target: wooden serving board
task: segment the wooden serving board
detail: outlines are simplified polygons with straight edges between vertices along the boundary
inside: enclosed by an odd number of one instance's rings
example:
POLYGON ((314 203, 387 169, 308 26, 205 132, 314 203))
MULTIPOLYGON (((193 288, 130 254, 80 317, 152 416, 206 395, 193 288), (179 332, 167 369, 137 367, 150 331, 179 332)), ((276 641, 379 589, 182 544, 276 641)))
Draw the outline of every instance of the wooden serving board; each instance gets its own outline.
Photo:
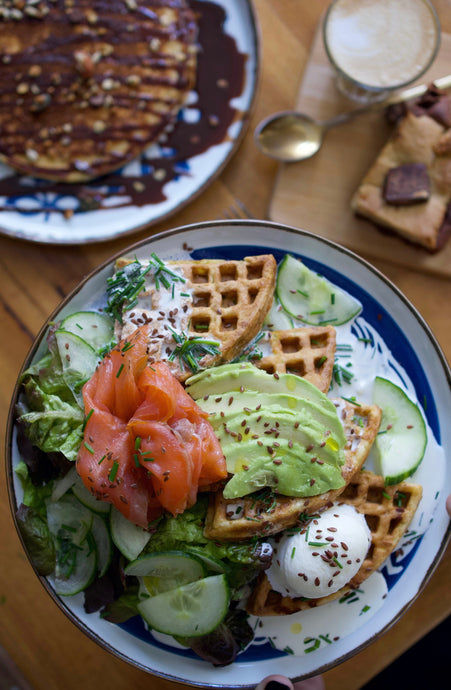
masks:
MULTIPOLYGON (((451 278, 451 239, 440 252, 433 254, 377 229, 373 223, 355 216, 350 207, 350 199, 391 132, 382 111, 364 114, 329 131, 318 154, 312 158, 298 163, 280 165, 268 213, 271 220, 303 228, 341 244, 370 259, 380 259, 420 271, 451 278)), ((339 93, 335 85, 334 75, 324 50, 320 23, 313 42, 309 60, 305 69, 295 108, 321 120, 358 107, 339 93)), ((419 83, 428 83, 451 72, 451 34, 442 33, 441 48, 433 65, 419 83)))

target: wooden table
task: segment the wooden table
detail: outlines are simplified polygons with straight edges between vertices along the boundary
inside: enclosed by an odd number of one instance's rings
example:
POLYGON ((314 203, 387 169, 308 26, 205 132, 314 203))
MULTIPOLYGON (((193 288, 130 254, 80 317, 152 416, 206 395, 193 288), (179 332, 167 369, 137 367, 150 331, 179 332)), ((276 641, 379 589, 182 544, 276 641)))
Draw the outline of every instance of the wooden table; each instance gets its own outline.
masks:
MULTIPOLYGON (((253 129, 262 118, 277 110, 289 109, 294 104, 314 33, 321 14, 327 4, 326 0, 254 0, 261 28, 263 62, 260 89, 248 132, 238 152, 219 178, 193 203, 170 219, 132 238, 128 237, 109 243, 76 248, 33 245, 0 237, 1 309, 0 401, 2 420, 6 418, 17 373, 34 337, 50 313, 79 280, 100 262, 132 241, 174 226, 219 218, 234 199, 239 198, 256 217, 266 218, 278 165, 258 152, 253 142, 253 129)), ((68 620, 47 595, 28 564, 12 524, 4 478, 0 483, 1 568, 0 573, 0 646, 0 689, 10 687, 6 670, 1 672, 2 661, 14 676, 16 685, 26 689, 28 683, 36 690, 95 690, 106 687, 110 690, 135 689, 174 690, 181 686, 149 675, 117 659, 91 642, 68 620)), ((387 634, 355 657, 325 674, 327 689, 358 689, 446 617, 451 612, 451 598, 448 573, 451 566, 451 552, 449 548, 425 590, 405 615, 387 634)), ((450 282, 401 268, 393 264, 378 262, 377 267, 407 295, 430 325, 447 357, 451 362, 450 282)), ((451 1, 434 0, 445 27, 451 32, 451 1)))

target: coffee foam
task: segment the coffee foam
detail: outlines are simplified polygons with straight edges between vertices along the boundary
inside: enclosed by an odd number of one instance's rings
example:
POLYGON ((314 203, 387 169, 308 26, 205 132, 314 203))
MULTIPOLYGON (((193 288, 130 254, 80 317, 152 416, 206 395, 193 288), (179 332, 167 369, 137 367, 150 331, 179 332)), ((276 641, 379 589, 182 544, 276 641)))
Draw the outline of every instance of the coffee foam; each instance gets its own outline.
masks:
POLYGON ((437 28, 433 14, 429 6, 421 0, 340 0, 330 10, 326 31, 326 39, 330 53, 337 67, 354 80, 372 87, 391 87, 411 81, 420 74, 432 58, 437 42, 437 28))

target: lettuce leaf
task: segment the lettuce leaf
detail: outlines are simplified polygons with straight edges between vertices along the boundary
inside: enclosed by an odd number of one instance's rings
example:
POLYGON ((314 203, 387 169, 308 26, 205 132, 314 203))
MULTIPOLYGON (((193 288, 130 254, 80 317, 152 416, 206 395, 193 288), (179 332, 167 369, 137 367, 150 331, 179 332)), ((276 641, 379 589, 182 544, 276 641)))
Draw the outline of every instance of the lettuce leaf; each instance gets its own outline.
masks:
POLYGON ((19 478, 24 492, 22 503, 26 506, 32 509, 46 520, 46 501, 51 497, 53 485, 52 482, 39 486, 33 483, 30 476, 27 465, 22 461, 20 461, 15 468, 15 472, 19 478))
POLYGON ((18 406, 18 422, 25 425, 25 432, 31 443, 46 453, 61 452, 68 460, 75 461, 83 436, 84 414, 77 403, 72 392, 64 380, 60 358, 53 337, 49 335, 49 352, 36 363, 27 369, 22 376, 22 388, 25 400, 18 406))

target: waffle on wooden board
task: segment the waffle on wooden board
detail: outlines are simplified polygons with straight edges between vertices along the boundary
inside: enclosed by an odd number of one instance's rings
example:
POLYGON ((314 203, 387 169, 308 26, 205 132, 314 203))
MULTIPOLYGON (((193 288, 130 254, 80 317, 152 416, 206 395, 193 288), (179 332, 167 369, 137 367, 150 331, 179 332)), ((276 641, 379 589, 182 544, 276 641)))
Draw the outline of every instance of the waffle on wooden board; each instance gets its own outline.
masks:
POLYGON ((254 536, 270 536, 296 524, 302 513, 312 514, 331 505, 333 501, 338 499, 354 476, 362 467, 369 453, 379 429, 381 418, 381 409, 373 405, 357 405, 342 399, 335 399, 335 403, 343 424, 346 438, 345 455, 345 463, 342 469, 342 475, 345 482, 342 488, 326 492, 317 496, 302 498, 278 496, 268 501, 267 497, 249 496, 239 499, 225 499, 220 491, 212 494, 205 527, 205 534, 208 538, 223 541, 231 541, 248 539, 254 536))
POLYGON ((404 481, 396 485, 386 486, 383 477, 368 471, 359 471, 353 477, 339 498, 339 502, 354 506, 357 511, 364 515, 371 532, 371 543, 367 554, 359 570, 349 583, 336 592, 324 597, 309 599, 288 597, 272 590, 269 581, 264 573, 260 576, 248 600, 246 608, 249 613, 258 616, 285 615, 312 608, 345 596, 361 585, 363 581, 379 568, 388 556, 395 550, 398 543, 410 523, 422 497, 422 489, 420 485, 404 481))
MULTIPOLYGON (((260 331, 273 300, 277 266, 273 255, 250 256, 240 260, 187 260, 166 262, 167 266, 175 270, 185 278, 184 290, 192 295, 186 311, 185 326, 189 336, 196 336, 219 343, 220 352, 216 355, 207 355, 202 361, 203 368, 229 361, 238 356, 260 331)), ((149 323, 149 299, 158 300, 158 290, 154 285, 150 285, 139 297, 137 305, 133 309, 133 315, 127 325, 123 327, 119 337, 127 337, 138 326, 149 323)), ((153 340, 151 331, 150 353, 154 359, 167 359, 167 355, 162 348, 162 342, 157 333, 153 340)), ((193 371, 182 368, 179 361, 175 359, 169 364, 175 376, 183 382, 193 371)), ((133 262, 127 259, 119 259, 116 263, 116 271, 133 262)))
POLYGON ((173 126, 178 112, 195 84, 197 59, 197 18, 185 0, 81 0, 74 2, 43 0, 24 0, 20 2, 2 3, 0 14, 0 132, 0 159, 21 173, 46 179, 65 182, 82 182, 110 172, 132 160, 173 126))
POLYGON ((451 130, 426 114, 416 115, 409 111, 400 122, 363 179, 352 199, 351 206, 356 213, 373 221, 380 226, 388 228, 412 243, 419 245, 434 253, 443 247, 451 232, 451 130))

